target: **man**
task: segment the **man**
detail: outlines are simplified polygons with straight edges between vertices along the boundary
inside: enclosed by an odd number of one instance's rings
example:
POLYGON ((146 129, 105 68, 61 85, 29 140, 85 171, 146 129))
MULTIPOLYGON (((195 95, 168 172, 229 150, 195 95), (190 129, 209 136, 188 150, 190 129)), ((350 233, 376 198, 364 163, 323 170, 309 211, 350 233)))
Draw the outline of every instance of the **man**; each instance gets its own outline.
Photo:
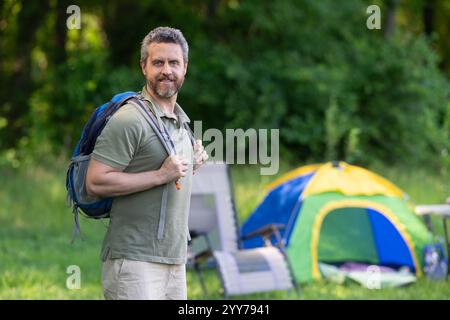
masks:
POLYGON ((86 187, 89 194, 102 197, 115 197, 110 214, 110 222, 103 244, 101 256, 103 262, 102 283, 105 299, 187 299, 185 266, 187 250, 187 242, 189 238, 188 221, 192 174, 209 158, 198 140, 193 149, 190 138, 183 124, 190 121, 188 117, 176 101, 178 92, 183 83, 188 64, 188 45, 180 30, 164 27, 159 27, 151 31, 142 41, 140 65, 146 82, 141 94, 149 109, 168 129, 177 151, 176 155, 169 156, 155 133, 136 107, 131 103, 123 106, 112 116, 97 140, 87 172, 86 187), (179 182, 181 187, 178 191, 174 182, 179 182), (166 191, 166 202, 162 195, 166 191))

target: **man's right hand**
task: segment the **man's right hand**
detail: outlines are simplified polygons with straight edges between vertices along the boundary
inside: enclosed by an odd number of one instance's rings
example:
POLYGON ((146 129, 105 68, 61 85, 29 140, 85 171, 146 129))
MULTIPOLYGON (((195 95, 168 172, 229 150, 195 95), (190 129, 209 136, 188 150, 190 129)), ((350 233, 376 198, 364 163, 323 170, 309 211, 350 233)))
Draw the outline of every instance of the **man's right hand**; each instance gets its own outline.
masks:
POLYGON ((177 181, 180 178, 186 176, 188 169, 188 163, 187 159, 183 156, 179 155, 173 155, 168 157, 167 157, 159 170, 161 176, 164 183, 168 183, 173 181, 177 181))

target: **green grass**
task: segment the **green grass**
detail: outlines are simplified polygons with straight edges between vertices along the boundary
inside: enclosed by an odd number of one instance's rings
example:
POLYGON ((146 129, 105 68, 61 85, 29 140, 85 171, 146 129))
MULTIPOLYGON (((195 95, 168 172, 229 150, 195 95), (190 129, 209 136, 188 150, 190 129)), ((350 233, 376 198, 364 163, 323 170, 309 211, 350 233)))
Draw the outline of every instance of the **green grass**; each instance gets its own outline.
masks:
MULTIPOLYGON (((65 207, 65 165, 56 165, 53 169, 33 168, 17 171, 4 168, 0 171, 0 299, 103 299, 101 287, 101 266, 99 255, 101 245, 106 228, 102 221, 81 219, 81 227, 85 240, 71 244, 73 224, 71 210, 65 207), (81 272, 81 289, 71 290, 66 287, 66 280, 71 275, 66 272, 70 265, 79 265, 81 272)), ((405 288, 374 290, 365 289, 356 284, 338 285, 322 281, 301 286, 301 295, 291 292, 275 292, 242 296, 235 298, 248 299, 446 299, 450 296, 450 285, 444 281, 432 282, 424 280, 418 282, 405 288)), ((442 202, 449 194, 447 178, 436 174, 431 174, 424 169, 412 170, 389 168, 378 168, 377 172, 390 179, 408 193, 416 203, 442 202)), ((234 167, 232 173, 240 222, 244 221, 264 195, 263 186, 275 177, 260 176, 258 167, 249 167, 234 167)), ((188 271, 188 299, 222 299, 219 278, 214 270, 205 270, 205 277, 208 284, 208 295, 203 294, 195 272, 188 271)), ((437 231, 442 234, 442 227, 439 222, 435 221, 437 231)), ((280 175, 290 168, 282 166, 280 175)))

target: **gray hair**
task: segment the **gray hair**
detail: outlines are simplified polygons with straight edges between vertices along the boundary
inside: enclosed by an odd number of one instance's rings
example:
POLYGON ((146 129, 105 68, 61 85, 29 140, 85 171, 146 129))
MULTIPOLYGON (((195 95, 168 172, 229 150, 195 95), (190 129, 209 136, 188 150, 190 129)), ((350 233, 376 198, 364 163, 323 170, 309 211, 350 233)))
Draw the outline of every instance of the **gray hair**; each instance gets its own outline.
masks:
POLYGON ((174 43, 180 45, 183 55, 184 62, 187 63, 188 61, 188 53, 189 49, 188 44, 181 31, 180 30, 168 27, 157 27, 148 33, 145 37, 142 42, 141 49, 141 55, 140 62, 145 63, 148 57, 148 46, 152 43, 174 43))

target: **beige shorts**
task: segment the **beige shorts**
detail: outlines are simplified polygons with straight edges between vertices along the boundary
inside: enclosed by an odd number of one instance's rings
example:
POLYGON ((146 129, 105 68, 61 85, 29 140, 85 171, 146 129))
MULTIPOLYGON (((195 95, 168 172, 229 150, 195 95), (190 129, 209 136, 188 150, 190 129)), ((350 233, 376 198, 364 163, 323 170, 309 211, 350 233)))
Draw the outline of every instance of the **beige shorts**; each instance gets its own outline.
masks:
POLYGON ((186 269, 184 264, 180 265, 175 265, 138 261, 130 260, 129 259, 108 259, 103 263, 102 274, 102 286, 105 299, 112 300, 187 300, 186 275, 186 269))

